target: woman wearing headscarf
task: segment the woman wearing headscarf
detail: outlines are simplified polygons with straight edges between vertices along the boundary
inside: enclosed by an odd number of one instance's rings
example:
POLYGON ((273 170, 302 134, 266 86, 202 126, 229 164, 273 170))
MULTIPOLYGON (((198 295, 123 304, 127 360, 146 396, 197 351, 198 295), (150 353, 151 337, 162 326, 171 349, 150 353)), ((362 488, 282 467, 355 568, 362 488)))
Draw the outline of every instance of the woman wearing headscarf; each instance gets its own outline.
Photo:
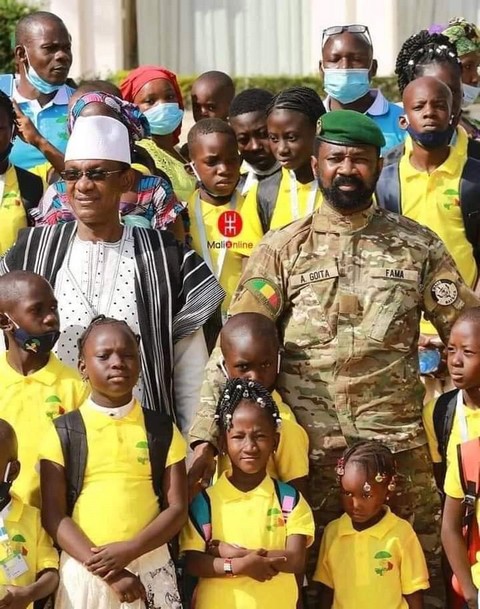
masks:
POLYGON ((184 168, 185 160, 180 154, 176 147, 179 141, 184 108, 182 95, 175 74, 167 69, 157 66, 146 65, 135 68, 120 85, 123 100, 136 104, 146 117, 150 125, 151 139, 142 139, 138 145, 144 147, 154 160, 157 168, 163 171, 170 179, 174 190, 179 199, 183 201, 187 200, 195 189, 195 180, 187 174, 184 168))
MULTIPOLYGON (((123 193, 120 203, 120 213, 123 223, 160 229, 164 229, 173 223, 184 207, 177 198, 169 182, 160 176, 145 174, 145 167, 137 163, 133 168, 135 178, 131 191, 123 193)), ((114 95, 100 91, 89 91, 84 89, 74 94, 68 116, 68 129, 71 134, 75 123, 79 116, 109 116, 118 120, 125 125, 128 131, 132 159, 138 160, 137 147, 138 141, 150 135, 149 122, 135 105, 124 101, 114 95)), ((60 179, 48 188, 38 207, 30 212, 36 226, 57 224, 74 220, 74 216, 70 206, 66 182, 60 179)))
MULTIPOLYGON (((442 32, 455 45, 462 67, 462 77, 463 99, 462 108, 466 109, 475 102, 480 92, 478 71, 480 64, 480 31, 474 23, 470 23, 462 18, 453 18, 442 32)), ((480 122, 471 118, 462 113, 461 122, 462 126, 466 129, 469 136, 480 140, 480 122)))

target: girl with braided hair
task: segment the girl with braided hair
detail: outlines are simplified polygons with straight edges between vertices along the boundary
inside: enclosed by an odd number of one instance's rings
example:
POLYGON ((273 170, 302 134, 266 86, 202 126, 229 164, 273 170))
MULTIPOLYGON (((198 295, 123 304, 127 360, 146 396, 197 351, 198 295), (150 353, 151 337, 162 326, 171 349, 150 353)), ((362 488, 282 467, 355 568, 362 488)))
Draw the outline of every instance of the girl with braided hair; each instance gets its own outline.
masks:
POLYGON ((259 188, 251 187, 245 201, 245 209, 257 210, 257 206, 266 210, 264 214, 267 218, 267 228, 272 229, 280 228, 313 212, 321 203, 322 197, 311 168, 311 159, 318 121, 325 112, 324 105, 317 93, 312 88, 300 86, 286 89, 274 96, 266 109, 268 134, 271 150, 282 169, 281 181, 275 180, 275 187, 266 187, 267 181, 259 188))
POLYGON ((226 609, 279 609, 295 609, 298 597, 298 589, 295 575, 303 575, 306 550, 313 540, 314 526, 312 513, 305 500, 293 486, 273 480, 266 473, 267 463, 277 444, 280 415, 271 394, 262 386, 252 380, 235 378, 227 382, 218 403, 215 417, 220 430, 222 450, 228 453, 232 469, 223 473, 213 486, 196 496, 190 506, 188 524, 182 533, 181 549, 186 552, 186 565, 190 574, 199 578, 195 600, 196 609, 219 607, 226 609))
POLYGON ((361 441, 346 450, 337 464, 336 470, 345 514, 328 524, 323 535, 314 579, 322 584, 320 609, 384 609, 423 609, 423 591, 429 587, 427 566, 419 541, 410 524, 392 513, 386 503, 396 488, 396 467, 393 454, 386 445, 373 441, 361 441), (354 581, 350 578, 345 574, 352 574, 354 581))

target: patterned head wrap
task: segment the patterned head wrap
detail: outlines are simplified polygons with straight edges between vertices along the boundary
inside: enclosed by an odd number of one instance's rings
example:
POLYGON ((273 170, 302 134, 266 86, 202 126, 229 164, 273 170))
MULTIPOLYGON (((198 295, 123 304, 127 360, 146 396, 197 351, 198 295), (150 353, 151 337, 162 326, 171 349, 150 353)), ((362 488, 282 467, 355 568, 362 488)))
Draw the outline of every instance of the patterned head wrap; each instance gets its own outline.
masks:
POLYGON ((100 92, 89 92, 79 97, 69 112, 68 119, 68 128, 71 133, 76 120, 88 104, 95 103, 99 103, 103 104, 112 110, 117 115, 119 120, 125 125, 128 130, 131 148, 134 147, 135 142, 150 136, 150 127, 147 119, 137 106, 108 93, 100 92))
MULTIPOLYGON (((169 81, 175 92, 180 109, 184 109, 183 97, 175 73, 161 66, 145 65, 137 68, 130 72, 124 81, 120 85, 122 96, 125 100, 132 103, 137 94, 142 88, 146 84, 151 81, 157 79, 163 79, 169 81)), ((178 143, 181 130, 181 123, 173 133, 174 137, 174 144, 178 143)))
POLYGON ((449 23, 442 33, 447 36, 456 47, 458 56, 461 57, 469 53, 480 51, 480 31, 474 23, 470 23, 462 18, 453 18, 449 23))

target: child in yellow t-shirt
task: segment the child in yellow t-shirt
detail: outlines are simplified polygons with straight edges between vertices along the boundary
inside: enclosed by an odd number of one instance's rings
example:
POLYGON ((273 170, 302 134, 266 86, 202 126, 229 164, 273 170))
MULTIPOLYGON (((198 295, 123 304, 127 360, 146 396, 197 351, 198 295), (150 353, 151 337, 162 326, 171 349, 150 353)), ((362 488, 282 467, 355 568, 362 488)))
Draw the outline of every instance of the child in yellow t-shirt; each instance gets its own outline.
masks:
POLYGON ((193 126, 188 135, 188 144, 191 161, 188 167, 198 180, 198 188, 188 201, 188 208, 191 224, 190 228, 193 249, 202 256, 226 292, 226 296, 221 309, 225 315, 242 271, 242 263, 251 253, 263 234, 259 218, 256 209, 247 217, 243 212, 244 199, 236 189, 239 180, 241 158, 238 152, 235 134, 231 127, 219 119, 213 118, 201 120, 193 126))
POLYGON ((480 436, 480 307, 474 307, 463 312, 452 327, 447 348, 447 363, 449 374, 456 389, 427 403, 423 411, 423 420, 438 489, 443 490, 446 469, 451 461, 457 459, 457 446, 461 443, 480 436), (439 430, 441 437, 436 437, 439 430), (442 399, 444 404, 442 409, 442 399))
MULTIPOLYGON (((280 362, 280 347, 277 330, 273 321, 258 313, 250 312, 238 314, 228 319, 220 334, 220 343, 223 359, 219 364, 227 378, 242 378, 256 381, 270 391, 282 418, 278 446, 267 463, 267 473, 272 477, 287 482, 305 494, 306 490, 309 464, 308 459, 308 437, 304 429, 298 424, 292 411, 283 401, 275 388, 280 362)), ((227 455, 220 455, 218 461, 218 470, 219 476, 231 466, 227 455)))
POLYGON ((231 470, 224 472, 214 485, 196 496, 190 507, 188 523, 181 535, 181 548, 186 554, 186 566, 190 574, 199 578, 195 599, 195 609, 210 609, 217 606, 226 609, 295 609, 298 597, 296 577, 304 572, 306 548, 313 542, 314 526, 312 513, 305 500, 293 486, 273 480, 267 473, 267 464, 278 443, 279 411, 270 393, 253 380, 235 378, 228 381, 217 406, 216 419, 220 429, 221 444, 231 460, 231 470))
POLYGON ((185 521, 187 512, 186 472, 185 467, 186 445, 179 431, 168 418, 152 411, 144 413, 138 401, 132 395, 140 370, 138 339, 125 322, 99 316, 93 320, 79 341, 79 369, 91 386, 91 395, 76 413, 70 413, 59 419, 46 437, 41 457, 42 515, 47 529, 62 550, 60 584, 55 603, 56 609, 116 609, 141 599, 152 606, 173 609, 181 608, 174 567, 167 544, 179 531, 185 521), (69 427, 77 430, 75 436, 84 440, 79 446, 65 440, 65 432, 69 427), (160 442, 166 443, 164 454, 157 454, 160 442))
POLYGON ((246 208, 249 212, 259 205, 270 207, 270 216, 269 229, 280 228, 311 213, 320 206, 323 199, 311 167, 311 158, 319 119, 326 112, 318 93, 308 87, 292 87, 277 94, 267 108, 267 126, 271 149, 273 154, 282 167, 282 177, 277 189, 272 188, 270 196, 275 197, 270 201, 257 201, 258 182, 250 188, 246 198, 246 208))
POLYGON ((319 609, 411 609, 423 609, 423 591, 429 587, 427 566, 420 543, 410 524, 392 513, 386 504, 389 494, 395 490, 396 467, 393 454, 386 446, 374 441, 364 441, 356 444, 345 451, 336 468, 340 486, 344 515, 328 524, 323 534, 319 556, 313 579, 322 584, 319 609))
POLYGON ((14 493, 10 489, 20 470, 17 439, 14 429, 7 421, 0 419, 0 592, 0 606, 5 609, 12 608, 32 609, 34 602, 47 597, 54 592, 58 584, 58 555, 51 540, 42 527, 40 519, 40 510, 26 504, 14 493))
POLYGON ((40 508, 40 487, 38 469, 38 457, 41 441, 55 418, 80 406, 87 394, 87 388, 77 371, 59 361, 51 351, 59 336, 59 318, 56 299, 49 283, 41 276, 28 271, 13 271, 0 278, 0 327, 8 341, 8 351, 0 354, 0 417, 6 420, 16 429, 19 439, 19 456, 22 466, 20 473, 14 484, 14 492, 26 503, 40 508))

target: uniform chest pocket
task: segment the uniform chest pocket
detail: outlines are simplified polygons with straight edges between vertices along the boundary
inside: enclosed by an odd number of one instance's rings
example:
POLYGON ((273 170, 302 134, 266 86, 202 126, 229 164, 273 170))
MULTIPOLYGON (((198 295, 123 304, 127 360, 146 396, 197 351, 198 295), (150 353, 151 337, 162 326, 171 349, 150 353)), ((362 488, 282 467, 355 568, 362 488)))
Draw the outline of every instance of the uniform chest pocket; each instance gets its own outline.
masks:
POLYGON ((417 331, 419 320, 419 302, 420 296, 418 283, 411 281, 397 281, 372 279, 373 284, 368 292, 369 296, 364 312, 363 327, 366 335, 371 339, 402 350, 410 349, 411 340, 417 331))
POLYGON ((335 334, 335 325, 332 313, 338 287, 338 277, 336 272, 335 275, 327 278, 320 278, 316 281, 310 282, 299 286, 292 295, 292 315, 286 329, 284 338, 286 343, 289 339, 295 344, 303 348, 324 344, 332 340, 335 334))

